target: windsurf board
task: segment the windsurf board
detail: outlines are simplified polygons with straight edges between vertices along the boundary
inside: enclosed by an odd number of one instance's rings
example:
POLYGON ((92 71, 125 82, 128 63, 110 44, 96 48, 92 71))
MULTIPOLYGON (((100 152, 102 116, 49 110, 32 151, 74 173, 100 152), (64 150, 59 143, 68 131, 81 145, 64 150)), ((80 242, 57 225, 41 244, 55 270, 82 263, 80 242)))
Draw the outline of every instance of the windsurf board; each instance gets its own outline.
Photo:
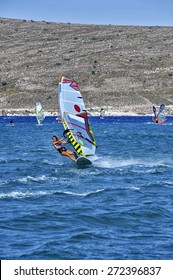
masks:
POLYGON ((93 163, 87 158, 82 156, 78 158, 76 162, 78 166, 83 166, 90 165, 93 163))

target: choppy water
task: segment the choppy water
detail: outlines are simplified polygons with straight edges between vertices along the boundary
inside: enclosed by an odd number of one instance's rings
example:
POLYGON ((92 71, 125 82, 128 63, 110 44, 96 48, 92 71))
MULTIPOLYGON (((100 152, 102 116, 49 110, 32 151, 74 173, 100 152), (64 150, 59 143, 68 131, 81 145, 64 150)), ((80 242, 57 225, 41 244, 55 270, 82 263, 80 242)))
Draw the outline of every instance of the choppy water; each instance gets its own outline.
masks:
POLYGON ((170 121, 164 125, 157 125, 150 122, 150 118, 122 118, 106 118, 102 120, 95 118, 91 118, 91 123, 98 145, 96 155, 93 159, 93 166, 85 169, 78 168, 75 164, 55 151, 50 143, 53 134, 61 136, 63 131, 61 124, 56 123, 53 118, 46 119, 42 126, 38 126, 33 118, 24 119, 20 118, 15 118, 15 126, 11 127, 6 120, 0 122, 1 133, 0 140, 0 259, 141 259, 173 259, 173 127, 170 121))

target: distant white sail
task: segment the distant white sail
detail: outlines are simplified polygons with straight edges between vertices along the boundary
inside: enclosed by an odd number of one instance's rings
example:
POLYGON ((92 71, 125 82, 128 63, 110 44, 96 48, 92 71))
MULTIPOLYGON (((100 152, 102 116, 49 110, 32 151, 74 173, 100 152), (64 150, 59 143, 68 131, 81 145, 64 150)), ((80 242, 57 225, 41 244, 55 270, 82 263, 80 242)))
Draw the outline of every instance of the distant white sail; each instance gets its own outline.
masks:
POLYGON ((7 117, 7 114, 5 110, 2 110, 2 117, 5 118, 7 117))
POLYGON ((78 84, 75 81, 61 76, 58 88, 58 99, 60 115, 65 131, 69 140, 78 154, 85 156, 90 156, 95 154, 96 146, 96 142, 94 138, 94 135, 89 122, 88 117, 83 98, 79 90, 78 84))
POLYGON ((40 101, 39 101, 37 102, 36 103, 36 116, 38 124, 41 124, 43 121, 45 117, 45 115, 40 101))
POLYGON ((165 104, 161 104, 159 110, 158 114, 155 106, 153 106, 153 108, 154 118, 152 120, 156 123, 160 124, 164 124, 166 121, 166 111, 165 104))
POLYGON ((161 104, 159 109, 158 116, 158 122, 161 124, 165 122, 166 122, 166 109, 164 104, 161 104))

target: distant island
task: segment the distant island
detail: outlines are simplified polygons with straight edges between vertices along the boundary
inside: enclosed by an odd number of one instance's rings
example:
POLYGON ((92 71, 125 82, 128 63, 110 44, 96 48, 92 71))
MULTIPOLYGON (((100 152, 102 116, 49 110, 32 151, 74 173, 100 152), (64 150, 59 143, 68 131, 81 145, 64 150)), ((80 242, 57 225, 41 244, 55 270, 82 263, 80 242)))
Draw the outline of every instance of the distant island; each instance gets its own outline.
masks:
POLYGON ((98 116, 102 107, 107 115, 152 115, 152 105, 159 106, 162 102, 166 105, 170 114, 172 114, 173 110, 173 27, 151 26, 127 26, 105 25, 81 24, 41 22, 30 20, 24 20, 0 18, 0 110, 4 110, 8 113, 13 114, 21 114, 25 115, 34 114, 35 110, 35 102, 39 100, 47 114, 54 115, 58 111, 57 96, 57 90, 58 80, 61 73, 65 76, 77 81, 82 94, 89 114, 98 116))

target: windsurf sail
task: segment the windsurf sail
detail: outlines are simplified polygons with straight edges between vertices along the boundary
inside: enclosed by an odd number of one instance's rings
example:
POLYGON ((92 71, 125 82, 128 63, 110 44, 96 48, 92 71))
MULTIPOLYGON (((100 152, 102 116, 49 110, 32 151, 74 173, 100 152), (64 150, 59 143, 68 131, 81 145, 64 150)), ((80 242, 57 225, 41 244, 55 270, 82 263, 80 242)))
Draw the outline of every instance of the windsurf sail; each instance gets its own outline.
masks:
POLYGON ((165 104, 161 104, 159 109, 158 116, 158 123, 162 124, 162 123, 166 122, 166 111, 165 104))
POLYGON ((2 110, 2 118, 6 118, 7 116, 7 114, 5 110, 2 110))
POLYGON ((159 109, 158 114, 155 106, 153 106, 153 108, 154 118, 152 120, 157 123, 160 124, 162 124, 166 122, 166 113, 165 104, 161 104, 159 109))
POLYGON ((100 118, 103 119, 105 115, 105 111, 102 107, 100 110, 100 118))
POLYGON ((58 101, 59 109, 61 120, 65 130, 63 135, 67 135, 68 140, 72 145, 78 154, 85 156, 90 156, 95 154, 96 147, 96 143, 93 132, 91 128, 84 102, 78 86, 77 82, 71 79, 61 76, 58 87, 58 101))
POLYGON ((156 112, 156 108, 157 107, 153 106, 153 111, 155 119, 157 116, 156 112))
POLYGON ((43 121, 45 117, 44 111, 43 110, 42 105, 40 101, 37 101, 36 104, 36 117, 38 124, 41 124, 43 121))
POLYGON ((58 122, 59 123, 61 123, 61 120, 59 108, 58 109, 58 115, 56 119, 58 122))

